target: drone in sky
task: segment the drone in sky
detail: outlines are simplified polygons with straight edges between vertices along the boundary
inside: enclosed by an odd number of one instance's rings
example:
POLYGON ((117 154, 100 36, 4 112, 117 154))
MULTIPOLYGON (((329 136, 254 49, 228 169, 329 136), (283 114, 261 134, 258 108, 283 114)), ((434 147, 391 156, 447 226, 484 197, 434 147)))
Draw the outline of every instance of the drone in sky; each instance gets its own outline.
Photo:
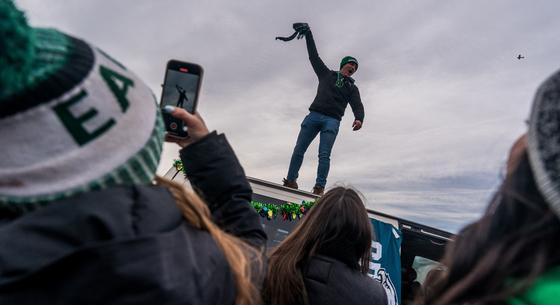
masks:
POLYGON ((515 57, 519 60, 526 58, 520 54, 517 55, 519 56, 515 57))

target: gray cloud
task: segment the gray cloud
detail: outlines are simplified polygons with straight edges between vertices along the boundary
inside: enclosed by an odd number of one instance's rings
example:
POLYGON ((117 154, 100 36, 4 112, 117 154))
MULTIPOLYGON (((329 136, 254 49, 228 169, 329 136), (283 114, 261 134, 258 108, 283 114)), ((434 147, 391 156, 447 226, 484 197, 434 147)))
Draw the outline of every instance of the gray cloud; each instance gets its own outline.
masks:
MULTIPOLYGON (((308 62, 304 41, 276 42, 274 36, 291 34, 291 22, 305 21, 311 24, 321 58, 335 70, 341 57, 351 54, 361 62, 356 77, 366 109, 365 127, 359 132, 351 132, 352 112, 347 110, 333 153, 329 183, 343 182, 355 185, 366 195, 369 207, 438 227, 454 231, 481 214, 496 185, 498 171, 512 142, 525 128, 524 124, 534 92, 539 83, 556 69, 560 60, 560 20, 556 17, 560 4, 553 1, 398 1, 256 1, 131 1, 56 1, 22 0, 17 3, 26 10, 32 24, 56 27, 94 43, 124 63, 142 77, 159 94, 166 60, 173 58, 200 63, 206 69, 199 109, 210 127, 226 133, 249 175, 277 182, 285 175, 299 126, 315 94, 317 81, 308 62), (519 62, 514 56, 523 53, 527 58, 519 62)), ((317 160, 317 142, 309 148, 298 182, 307 190, 313 186, 317 160)), ((178 149, 166 144, 161 171, 169 167, 178 149)))

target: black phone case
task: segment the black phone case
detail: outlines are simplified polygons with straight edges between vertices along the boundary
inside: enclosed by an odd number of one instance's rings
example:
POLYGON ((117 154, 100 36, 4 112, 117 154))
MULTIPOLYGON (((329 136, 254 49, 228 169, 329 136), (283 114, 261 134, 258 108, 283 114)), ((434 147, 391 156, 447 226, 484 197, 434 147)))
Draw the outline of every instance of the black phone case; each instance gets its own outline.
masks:
MULTIPOLYGON (((167 75, 167 71, 172 70, 178 71, 180 67, 187 67, 191 70, 198 72, 193 74, 199 75, 199 80, 197 88, 197 93, 194 101, 193 102, 193 113, 195 113, 198 102, 198 96, 200 92, 201 82, 202 82, 203 70, 199 65, 181 61, 175 60, 169 60, 166 66, 166 74, 164 77, 164 86, 166 81, 167 75)), ((188 132, 186 129, 182 120, 174 118, 173 116, 167 113, 163 112, 162 113, 167 133, 174 136, 183 138, 188 136, 188 132)), ((162 103, 163 95, 163 90, 162 95, 160 99, 160 104, 162 103)))
POLYGON ((174 136, 183 138, 188 136, 188 132, 187 132, 183 122, 182 120, 174 118, 173 116, 167 113, 163 112, 162 113, 167 133, 174 136))

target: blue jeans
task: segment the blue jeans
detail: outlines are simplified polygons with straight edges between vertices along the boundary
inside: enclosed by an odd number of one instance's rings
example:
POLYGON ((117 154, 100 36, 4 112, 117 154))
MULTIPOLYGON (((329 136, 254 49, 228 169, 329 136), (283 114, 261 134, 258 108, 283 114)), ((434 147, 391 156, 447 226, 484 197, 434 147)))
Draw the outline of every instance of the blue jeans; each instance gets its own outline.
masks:
POLYGON ((334 118, 312 111, 304 118, 291 159, 288 173, 287 180, 294 181, 298 178, 298 173, 303 161, 304 155, 307 149, 319 132, 320 138, 318 158, 319 158, 316 182, 316 186, 325 187, 330 165, 330 155, 339 129, 340 121, 334 118))

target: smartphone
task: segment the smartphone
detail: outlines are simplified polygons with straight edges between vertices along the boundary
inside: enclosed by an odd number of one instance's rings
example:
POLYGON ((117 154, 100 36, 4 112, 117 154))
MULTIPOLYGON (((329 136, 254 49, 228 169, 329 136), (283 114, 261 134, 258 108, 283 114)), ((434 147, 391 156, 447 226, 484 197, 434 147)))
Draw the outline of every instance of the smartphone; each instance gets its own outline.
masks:
MULTIPOLYGON (((160 105, 162 108, 167 105, 183 108, 189 112, 194 113, 197 107, 198 99, 203 73, 202 67, 196 64, 175 60, 171 60, 167 62, 164 80, 162 87, 162 92, 160 105)), ((175 118, 168 113, 162 112, 167 132, 170 135, 183 138, 188 135, 187 129, 182 120, 175 118)))

